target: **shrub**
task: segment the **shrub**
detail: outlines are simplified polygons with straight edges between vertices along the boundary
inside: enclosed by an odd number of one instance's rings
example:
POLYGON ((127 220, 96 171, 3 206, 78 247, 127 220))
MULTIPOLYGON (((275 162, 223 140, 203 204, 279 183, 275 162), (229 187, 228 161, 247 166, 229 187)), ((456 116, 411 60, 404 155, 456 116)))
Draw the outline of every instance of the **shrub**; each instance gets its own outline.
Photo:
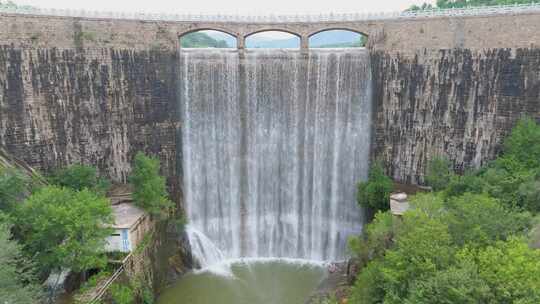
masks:
POLYGON ((383 262, 380 260, 374 260, 362 269, 351 291, 351 295, 350 299, 352 303, 371 304, 382 303, 385 295, 385 282, 382 276, 381 268, 383 262))
POLYGON ((420 210, 413 210, 405 213, 403 217, 403 222, 397 237, 395 248, 387 251, 384 257, 384 263, 381 269, 382 275, 385 283, 386 297, 391 303, 400 303, 399 299, 403 299, 406 295, 411 285, 417 278, 430 275, 451 265, 454 251, 455 251, 448 228, 440 219, 430 217, 420 210))
POLYGON ((461 246, 465 245, 474 246, 486 246, 500 240, 505 240, 509 237, 518 234, 522 234, 530 227, 531 218, 529 214, 516 212, 506 208, 495 199, 485 194, 474 194, 468 193, 462 196, 450 198, 447 204, 449 211, 449 215, 446 219, 455 244, 461 246))
POLYGON ((370 260, 377 258, 382 257, 387 249, 391 248, 393 244, 394 230, 394 220, 392 214, 388 212, 378 212, 375 216, 372 222, 365 226, 363 235, 358 237, 350 237, 348 245, 349 249, 363 262, 366 263, 370 260))
POLYGON ((479 277, 485 281, 490 288, 492 294, 490 303, 540 303, 540 267, 540 250, 531 249, 522 238, 510 238, 509 240, 498 242, 492 246, 478 250, 465 249, 458 255, 462 259, 467 259, 473 261, 477 264, 479 277))
POLYGON ((451 169, 451 164, 449 160, 443 157, 435 157, 428 162, 427 171, 425 178, 427 184, 432 187, 433 191, 439 191, 444 189, 449 183, 453 175, 453 171, 451 169))
POLYGON ((476 172, 469 171, 462 175, 456 175, 452 176, 449 183, 444 191, 445 197, 459 196, 465 193, 482 193, 485 188, 485 183, 484 179, 476 174, 476 172))
POLYGON ((456 303, 465 304, 488 303, 491 293, 490 289, 486 282, 480 278, 477 272, 477 267, 472 263, 462 265, 454 266, 448 269, 436 272, 434 275, 424 278, 420 278, 413 283, 408 296, 404 303, 407 304, 430 303, 456 303))
POLYGON ((28 178, 20 172, 15 169, 7 168, 0 167, 0 211, 9 212, 14 208, 15 203, 19 202, 24 198, 25 194, 28 194, 29 182, 28 178))
POLYGON ((513 158, 524 165, 524 167, 531 168, 540 168, 540 124, 538 124, 531 118, 524 118, 519 120, 515 127, 513 128, 511 134, 504 140, 504 157, 509 157, 513 158))
POLYGON ((0 219, 0 299, 2 299, 2 303, 39 303, 39 300, 42 295, 39 284, 34 276, 34 264, 26 259, 23 254, 21 247, 16 241, 12 240, 12 236, 10 232, 11 227, 0 219))
POLYGON ((110 290, 111 295, 113 303, 116 304, 131 304, 135 303, 135 295, 132 289, 128 286, 115 283, 115 284, 111 285, 110 290))
POLYGON ((368 181, 359 183, 358 188, 357 200, 361 206, 370 208, 375 211, 379 210, 384 211, 390 208, 389 202, 391 193, 394 187, 392 179, 385 175, 383 167, 380 162, 376 162, 370 167, 368 181))
POLYGON ((78 164, 74 164, 67 167, 56 170, 50 177, 50 182, 57 185, 70 188, 74 190, 81 190, 86 188, 97 193, 104 195, 110 187, 109 180, 99 177, 96 168, 90 166, 78 164))
POLYGON ((133 196, 136 204, 151 214, 156 215, 166 213, 173 203, 168 198, 165 178, 159 175, 160 164, 158 159, 144 155, 144 154, 140 152, 136 154, 132 173, 129 178, 129 180, 133 185, 134 189, 133 196))

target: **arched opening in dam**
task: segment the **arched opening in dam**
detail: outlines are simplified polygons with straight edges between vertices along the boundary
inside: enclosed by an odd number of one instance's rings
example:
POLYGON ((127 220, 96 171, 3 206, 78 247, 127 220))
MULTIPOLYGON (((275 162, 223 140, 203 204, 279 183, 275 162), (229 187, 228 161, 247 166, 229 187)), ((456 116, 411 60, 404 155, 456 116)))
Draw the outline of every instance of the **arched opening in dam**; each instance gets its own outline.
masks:
POLYGON ((224 30, 212 29, 199 29, 182 34, 179 38, 181 48, 237 48, 237 38, 232 34, 224 30))
POLYGON ((336 28, 337 29, 332 28, 330 29, 324 29, 311 34, 309 37, 309 48, 355 48, 364 47, 367 42, 367 35, 358 31, 348 29, 336 28))
POLYGON ((300 49, 301 38, 298 34, 282 30, 264 30, 251 33, 246 36, 246 48, 257 48, 274 49, 281 48, 300 49))
MULTIPOLYGON (((342 48, 314 49, 306 53, 299 49, 253 49, 240 50, 204 49, 181 49, 178 71, 181 131, 184 196, 188 221, 187 233, 193 256, 202 269, 192 277, 180 280, 170 293, 181 292, 203 276, 207 284, 221 285, 219 277, 235 278, 236 282, 247 280, 239 274, 247 272, 259 279, 271 275, 277 278, 289 272, 302 271, 315 274, 317 283, 325 276, 324 263, 344 260, 347 256, 346 244, 348 236, 361 233, 364 217, 355 200, 356 184, 367 177, 371 135, 371 71, 370 56, 367 50, 342 48), (266 264, 283 266, 267 268, 266 264)), ((230 303, 253 303, 253 299, 234 298, 230 303)), ((278 303, 271 297, 256 303, 278 303)), ((224 294, 231 292, 228 286, 223 289, 224 294)), ((307 297, 309 293, 301 293, 300 297, 307 297)))

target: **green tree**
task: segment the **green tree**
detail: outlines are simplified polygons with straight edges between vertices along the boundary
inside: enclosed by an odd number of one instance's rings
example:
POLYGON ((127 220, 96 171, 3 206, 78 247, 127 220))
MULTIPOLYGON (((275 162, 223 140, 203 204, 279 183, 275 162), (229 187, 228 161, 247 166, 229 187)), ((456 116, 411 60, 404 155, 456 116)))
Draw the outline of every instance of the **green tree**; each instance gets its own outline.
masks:
POLYGON ((371 304, 382 303, 386 293, 385 287, 386 283, 381 271, 384 260, 382 259, 375 259, 365 266, 359 274, 351 291, 350 303, 359 304, 371 304))
POLYGON ((456 248, 453 246, 451 237, 447 226, 439 220, 429 216, 421 210, 413 210, 404 214, 402 226, 398 235, 395 249, 388 250, 384 258, 384 262, 380 270, 384 281, 385 295, 384 299, 385 303, 401 303, 408 297, 408 292, 416 279, 433 275, 438 271, 443 270, 451 265, 456 248))
POLYGON ((425 278, 421 278, 415 281, 410 288, 408 298, 403 302, 406 304, 423 304, 446 303, 474 304, 481 303, 488 303, 491 295, 490 289, 486 282, 479 277, 476 265, 472 263, 468 263, 457 266, 453 266, 444 270, 438 271, 431 276, 425 278))
POLYGON ((485 194, 475 194, 467 193, 462 196, 450 198, 447 203, 449 216, 447 216, 445 221, 448 225, 455 244, 459 246, 467 245, 472 246, 486 246, 500 240, 505 240, 511 236, 523 233, 530 228, 531 218, 530 214, 517 212, 511 210, 506 208, 495 199, 485 194))
POLYGON ((29 184, 28 178, 23 174, 15 169, 10 168, 6 168, 0 167, 0 211, 9 212, 13 209, 15 203, 19 202, 23 199, 25 194, 28 194, 29 184))
POLYGON ((504 157, 510 157, 515 159, 526 167, 531 168, 540 168, 540 125, 530 118, 523 118, 517 122, 516 126, 512 130, 511 134, 504 140, 504 157))
POLYGON ((56 170, 51 176, 50 179, 51 183, 64 187, 67 187, 76 190, 82 190, 86 188, 103 195, 106 193, 110 186, 109 180, 100 177, 97 172, 96 168, 87 165, 75 164, 67 167, 56 170))
POLYGON ((428 162, 427 171, 425 178, 427 184, 432 187, 433 191, 438 191, 442 190, 447 187, 451 179, 454 174, 451 168, 451 164, 449 160, 443 157, 435 157, 428 162))
POLYGON ((479 277, 487 283, 492 293, 492 299, 489 303, 540 303, 540 267, 540 250, 531 249, 523 239, 519 238, 512 238, 507 241, 501 241, 492 246, 483 249, 477 250, 467 248, 458 254, 461 259, 475 261, 478 266, 479 277))
POLYGON ((540 179, 536 178, 537 179, 530 179, 521 184, 518 188, 518 195, 519 205, 525 209, 535 213, 540 213, 540 179))
POLYGON ((394 228, 396 224, 393 215, 388 212, 379 212, 376 213, 373 221, 364 227, 363 235, 356 237, 350 237, 348 244, 349 248, 364 264, 371 260, 382 257, 387 249, 391 248, 394 242, 394 228))
POLYGON ((12 240, 10 230, 10 226, 2 220, 0 220, 0 296, 2 303, 11 304, 19 304, 38 303, 41 296, 41 291, 39 286, 36 282, 34 274, 33 264, 24 257, 21 247, 16 241, 12 240))
POLYGON ((111 234, 110 226, 113 222, 112 211, 108 200, 93 193, 86 189, 79 191, 53 186, 47 186, 33 194, 17 209, 16 224, 21 234, 25 251, 33 258, 42 273, 48 273, 53 270, 70 269, 76 272, 82 272, 88 269, 101 266, 106 262, 103 251, 107 236, 111 234))
POLYGON ((168 198, 165 178, 159 174, 160 166, 159 160, 157 158, 146 156, 143 152, 138 152, 135 157, 133 169, 129 179, 134 188, 133 196, 136 204, 148 212, 154 215, 157 215, 165 213, 172 207, 172 203, 168 198))
POLYGON ((485 181, 485 189, 489 194, 498 199, 507 206, 522 208, 534 212, 540 212, 540 187, 540 150, 540 124, 529 118, 524 118, 519 121, 504 142, 504 150, 503 154, 490 164, 489 168, 480 175, 485 181))
POLYGON ((424 3, 420 6, 416 5, 412 5, 408 10, 424 10, 436 8, 446 9, 449 8, 464 8, 468 7, 489 6, 504 5, 523 4, 538 3, 540 0, 437 0, 435 8, 432 4, 424 3))
POLYGON ((390 209, 390 195, 394 188, 392 179, 384 174, 384 170, 382 165, 380 162, 376 162, 370 167, 368 181, 359 183, 358 188, 357 200, 361 206, 370 208, 375 211, 384 211, 390 209))
POLYGON ((15 2, 8 0, 6 1, 0 1, 0 9, 24 9, 29 10, 34 9, 34 7, 27 5, 20 5, 15 3, 15 2))
POLYGON ((474 171, 468 171, 463 175, 453 175, 451 178, 449 183, 445 189, 443 190, 446 197, 459 196, 465 193, 481 193, 485 191, 486 181, 474 171))

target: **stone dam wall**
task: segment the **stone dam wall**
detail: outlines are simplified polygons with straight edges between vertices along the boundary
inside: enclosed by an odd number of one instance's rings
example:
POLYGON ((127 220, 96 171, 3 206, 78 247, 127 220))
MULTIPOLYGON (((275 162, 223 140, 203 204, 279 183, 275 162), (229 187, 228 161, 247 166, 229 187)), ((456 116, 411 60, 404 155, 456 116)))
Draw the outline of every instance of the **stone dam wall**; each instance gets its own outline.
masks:
POLYGON ((116 181, 125 181, 129 172, 131 160, 136 151, 143 150, 160 155, 166 175, 174 179, 177 171, 176 148, 177 111, 175 78, 176 58, 175 53, 99 48, 94 49, 20 48, 4 45, 0 50, 0 142, 11 152, 27 161, 33 166, 46 170, 70 163, 89 163, 97 166, 116 181))
POLYGON ((374 100, 376 105, 374 157, 379 157, 386 161, 389 172, 397 180, 414 183, 422 183, 427 161, 437 155, 444 155, 454 162, 456 170, 461 172, 471 167, 479 167, 495 157, 501 150, 501 142, 519 118, 525 115, 540 120, 540 48, 500 48, 476 50, 457 48, 438 50, 422 50, 410 57, 379 52, 372 54, 372 68, 376 89, 374 100))
POLYGON ((427 160, 434 154, 444 154, 454 161, 457 170, 483 164, 499 152, 502 139, 520 116, 527 115, 540 119, 540 14, 524 13, 500 16, 450 17, 312 24, 297 23, 273 25, 263 24, 194 23, 31 16, 0 14, 0 144, 33 166, 47 170, 66 163, 81 162, 94 164, 117 181, 124 181, 130 169, 130 162, 136 151, 141 150, 158 154, 172 186, 180 185, 181 164, 179 131, 182 125, 178 118, 177 77, 179 35, 198 28, 226 29, 234 33, 247 33, 263 29, 284 29, 304 33, 315 32, 324 28, 347 28, 366 33, 371 56, 374 85, 374 142, 371 158, 384 158, 393 177, 403 182, 422 183, 427 160))

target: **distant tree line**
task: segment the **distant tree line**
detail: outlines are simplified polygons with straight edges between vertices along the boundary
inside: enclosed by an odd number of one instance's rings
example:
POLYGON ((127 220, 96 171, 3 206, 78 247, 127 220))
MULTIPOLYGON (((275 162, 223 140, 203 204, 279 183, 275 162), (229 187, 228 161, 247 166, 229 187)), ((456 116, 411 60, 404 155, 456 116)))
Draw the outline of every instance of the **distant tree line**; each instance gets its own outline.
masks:
POLYGON ((505 5, 520 4, 539 3, 540 0, 437 0, 435 5, 428 3, 424 3, 420 5, 413 5, 407 10, 413 11, 434 9, 459 8, 487 6, 505 5))
POLYGON ((34 7, 27 5, 19 5, 12 1, 8 0, 9 1, 4 1, 0 0, 0 9, 17 9, 15 8, 22 9, 31 9, 34 7))
POLYGON ((218 40, 203 32, 196 32, 190 33, 185 35, 180 38, 181 47, 188 48, 225 48, 229 47, 225 40, 218 40))

